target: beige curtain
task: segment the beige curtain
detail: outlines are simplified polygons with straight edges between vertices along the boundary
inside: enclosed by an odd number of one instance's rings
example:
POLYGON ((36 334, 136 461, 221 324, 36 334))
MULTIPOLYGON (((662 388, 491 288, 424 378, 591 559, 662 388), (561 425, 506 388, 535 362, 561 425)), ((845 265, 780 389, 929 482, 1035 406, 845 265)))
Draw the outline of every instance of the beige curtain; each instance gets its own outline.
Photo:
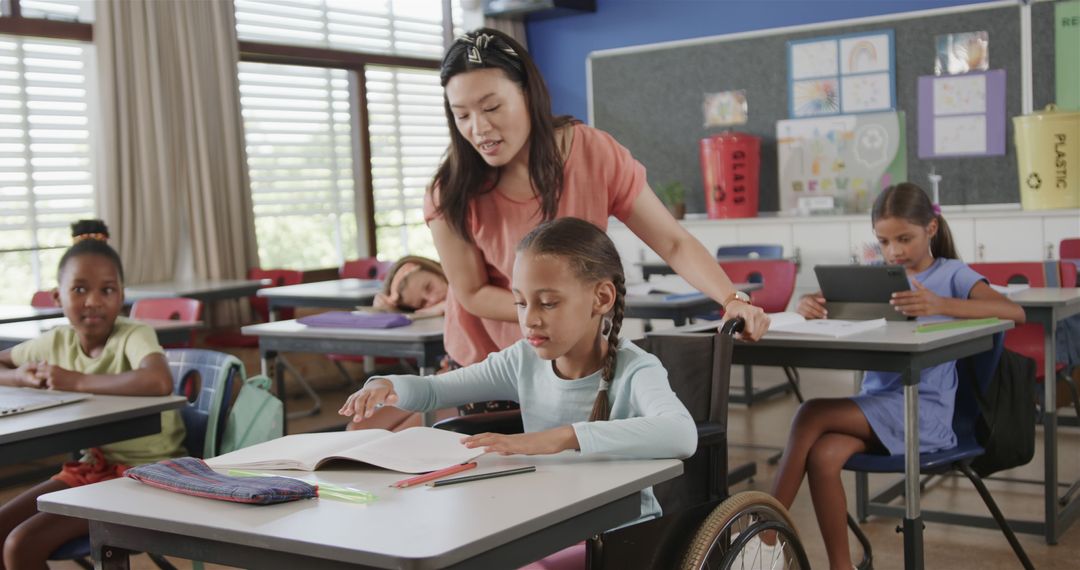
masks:
POLYGON ((110 224, 131 283, 173 279, 181 222, 189 235, 194 274, 201 279, 242 278, 258 262, 240 111, 237 72, 238 52, 232 1, 149 0, 145 1, 99 0, 96 4, 95 40, 100 74, 103 113, 102 186, 102 215, 110 224))

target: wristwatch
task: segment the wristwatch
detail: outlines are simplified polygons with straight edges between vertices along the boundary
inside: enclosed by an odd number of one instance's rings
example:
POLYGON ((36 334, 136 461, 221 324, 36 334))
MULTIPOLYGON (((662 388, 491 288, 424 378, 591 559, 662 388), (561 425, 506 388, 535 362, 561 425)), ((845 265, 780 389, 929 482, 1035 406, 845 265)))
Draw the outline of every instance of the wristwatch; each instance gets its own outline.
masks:
POLYGON ((750 296, 746 293, 737 289, 736 291, 727 297, 722 304, 725 309, 729 303, 736 300, 746 303, 748 305, 752 304, 750 296))

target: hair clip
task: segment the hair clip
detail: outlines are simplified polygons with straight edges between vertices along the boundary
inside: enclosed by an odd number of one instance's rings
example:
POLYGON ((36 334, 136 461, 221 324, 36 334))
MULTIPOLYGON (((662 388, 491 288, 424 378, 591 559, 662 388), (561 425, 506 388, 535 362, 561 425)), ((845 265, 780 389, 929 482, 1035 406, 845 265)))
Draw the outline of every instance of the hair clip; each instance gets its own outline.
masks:
POLYGON ((941 216, 941 206, 938 204, 934 203, 933 205, 932 203, 932 209, 933 213, 937 216, 941 216))
POLYGON ((606 380, 601 380, 599 384, 599 391, 607 391, 609 390, 611 386, 611 382, 606 380))
POLYGON ((108 238, 108 235, 104 233, 86 233, 73 236, 73 243, 78 243, 81 241, 89 239, 98 241, 107 242, 108 238))

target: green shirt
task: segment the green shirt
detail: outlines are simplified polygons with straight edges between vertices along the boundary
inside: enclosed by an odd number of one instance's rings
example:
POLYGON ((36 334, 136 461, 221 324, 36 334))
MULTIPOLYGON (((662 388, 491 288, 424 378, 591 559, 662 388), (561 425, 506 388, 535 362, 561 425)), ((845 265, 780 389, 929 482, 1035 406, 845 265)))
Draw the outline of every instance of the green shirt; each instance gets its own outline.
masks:
MULTIPOLYGON (((10 356, 17 367, 28 361, 41 361, 86 374, 118 374, 131 371, 139 366, 148 355, 164 353, 151 327, 121 317, 116 320, 113 330, 99 356, 91 358, 82 351, 76 331, 68 325, 58 327, 12 348, 10 356)), ((133 466, 160 461, 164 459, 186 455, 183 445, 185 430, 181 417, 176 410, 161 413, 162 432, 155 434, 105 445, 100 448, 109 462, 133 466)))

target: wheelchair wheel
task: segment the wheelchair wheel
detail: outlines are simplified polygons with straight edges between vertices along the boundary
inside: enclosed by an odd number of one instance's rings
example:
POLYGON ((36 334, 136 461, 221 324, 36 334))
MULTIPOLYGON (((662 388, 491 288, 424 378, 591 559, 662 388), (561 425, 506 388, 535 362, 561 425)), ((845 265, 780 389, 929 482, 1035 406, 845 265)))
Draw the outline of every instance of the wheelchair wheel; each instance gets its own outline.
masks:
POLYGON ((810 569, 806 555, 787 510, 773 497, 764 493, 752 491, 736 494, 717 506, 705 520, 695 535, 681 565, 682 570, 810 569), (765 532, 776 532, 776 547, 770 547, 761 543, 760 534, 765 532))

